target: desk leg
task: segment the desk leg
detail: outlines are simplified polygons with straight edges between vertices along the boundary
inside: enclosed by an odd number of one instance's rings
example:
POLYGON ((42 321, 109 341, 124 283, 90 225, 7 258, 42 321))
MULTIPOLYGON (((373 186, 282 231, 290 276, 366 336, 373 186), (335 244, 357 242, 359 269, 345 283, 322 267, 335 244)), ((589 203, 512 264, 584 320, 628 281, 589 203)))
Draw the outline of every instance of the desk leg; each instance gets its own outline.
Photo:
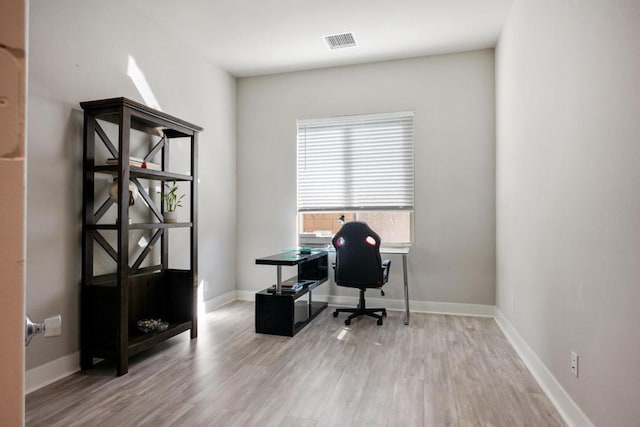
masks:
POLYGON ((407 254, 402 254, 403 268, 404 291, 405 301, 405 317, 404 321, 405 325, 409 324, 410 317, 409 302, 408 284, 407 261, 407 254))
POLYGON ((276 290, 276 294, 281 294, 282 272, 281 274, 281 265, 277 265, 277 276, 276 287, 275 292, 276 290))

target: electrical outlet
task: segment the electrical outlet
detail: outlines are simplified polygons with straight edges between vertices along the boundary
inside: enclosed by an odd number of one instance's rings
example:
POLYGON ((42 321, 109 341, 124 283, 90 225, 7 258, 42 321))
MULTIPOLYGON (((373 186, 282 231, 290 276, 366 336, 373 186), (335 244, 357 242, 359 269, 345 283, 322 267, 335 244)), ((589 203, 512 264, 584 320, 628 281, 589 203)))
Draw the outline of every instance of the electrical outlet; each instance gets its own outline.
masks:
POLYGON ((208 280, 204 279, 201 279, 200 281, 200 285, 199 287, 202 293, 207 294, 209 293, 209 284, 208 280))
POLYGON ((574 351, 572 351, 571 354, 571 370, 576 377, 578 377, 579 373, 578 368, 579 370, 579 358, 578 354, 574 351))

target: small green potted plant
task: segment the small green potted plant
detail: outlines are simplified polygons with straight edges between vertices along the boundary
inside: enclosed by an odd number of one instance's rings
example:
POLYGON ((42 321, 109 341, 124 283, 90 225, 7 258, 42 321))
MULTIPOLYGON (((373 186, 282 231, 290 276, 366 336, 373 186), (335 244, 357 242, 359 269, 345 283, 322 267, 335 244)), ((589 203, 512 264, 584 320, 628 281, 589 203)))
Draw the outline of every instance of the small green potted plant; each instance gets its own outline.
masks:
POLYGON ((163 214, 163 218, 165 223, 177 223, 177 214, 176 209, 179 207, 183 207, 181 203, 186 194, 178 194, 178 187, 175 180, 170 183, 165 183, 164 186, 165 191, 159 192, 162 200, 165 204, 166 209, 163 214))

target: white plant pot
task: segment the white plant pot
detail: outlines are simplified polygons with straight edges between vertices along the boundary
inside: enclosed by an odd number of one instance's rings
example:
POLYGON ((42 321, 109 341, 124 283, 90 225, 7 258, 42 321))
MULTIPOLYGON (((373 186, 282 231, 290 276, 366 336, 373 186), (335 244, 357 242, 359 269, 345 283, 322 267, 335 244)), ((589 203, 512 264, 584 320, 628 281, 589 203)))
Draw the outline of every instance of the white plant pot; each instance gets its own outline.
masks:
POLYGON ((171 211, 173 212, 164 212, 163 214, 164 222, 167 223, 177 223, 177 212, 175 211, 171 211))

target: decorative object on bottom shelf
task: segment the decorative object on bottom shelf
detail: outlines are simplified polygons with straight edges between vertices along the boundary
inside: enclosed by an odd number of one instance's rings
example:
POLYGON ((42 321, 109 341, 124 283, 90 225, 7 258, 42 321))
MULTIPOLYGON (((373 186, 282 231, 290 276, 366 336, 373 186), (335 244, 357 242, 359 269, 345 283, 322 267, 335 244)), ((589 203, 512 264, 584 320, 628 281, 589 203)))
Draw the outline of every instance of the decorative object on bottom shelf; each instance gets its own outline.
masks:
POLYGON ((169 324, 161 319, 142 319, 137 321, 137 325, 139 330, 145 333, 147 333, 155 330, 159 331, 163 331, 167 329, 169 324))
POLYGON ((170 183, 165 183, 164 185, 165 191, 160 192, 162 201, 165 202, 166 210, 163 214, 163 219, 165 223, 177 223, 177 213, 176 211, 177 207, 182 207, 181 201, 185 197, 185 193, 179 194, 177 193, 178 187, 175 180, 170 183))

